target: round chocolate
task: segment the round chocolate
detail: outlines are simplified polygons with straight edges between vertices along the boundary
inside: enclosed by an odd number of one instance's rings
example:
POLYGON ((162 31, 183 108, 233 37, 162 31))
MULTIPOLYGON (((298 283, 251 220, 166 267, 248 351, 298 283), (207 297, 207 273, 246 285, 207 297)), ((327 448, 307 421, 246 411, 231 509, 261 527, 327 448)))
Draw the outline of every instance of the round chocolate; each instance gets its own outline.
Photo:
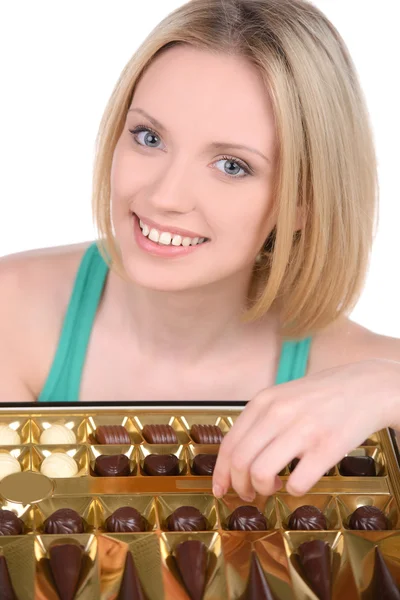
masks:
POLYGON ((175 431, 170 425, 160 424, 154 424, 152 425, 146 425, 143 427, 142 434, 144 438, 148 443, 155 444, 174 444, 178 443, 178 439, 175 431))
POLYGON ((175 455, 171 454, 150 454, 145 457, 143 465, 144 470, 147 475, 156 476, 168 476, 179 475, 180 470, 179 467, 179 460, 175 455))
POLYGON ((211 476, 213 473, 217 459, 217 454, 199 454, 194 457, 193 461, 192 468, 193 473, 198 475, 205 476, 211 476))
POLYGON ((304 505, 297 508, 290 516, 288 524, 289 529, 294 530, 327 530, 327 523, 325 515, 316 507, 309 505, 304 505))
POLYGON ((228 522, 228 529, 231 530, 247 531, 268 530, 267 521, 264 515, 263 515, 256 506, 244 505, 246 506, 241 506, 235 509, 229 517, 228 522))
POLYGON ((96 428, 95 434, 98 444, 130 444, 131 442, 129 434, 124 426, 120 425, 104 425, 96 428))
POLYGON ((24 524, 22 520, 13 512, 8 510, 0 510, 0 536, 15 535, 21 535, 24 531, 24 524))
POLYGON ((141 532, 146 531, 147 526, 146 519, 134 507, 125 506, 117 509, 105 520, 105 527, 108 532, 141 532))
POLYGON ((386 530, 390 529, 389 522, 384 513, 377 507, 368 505, 366 506, 361 506, 354 511, 350 517, 349 522, 349 528, 356 530, 386 530))
POLYGON ((123 454, 118 454, 114 455, 101 455, 96 458, 94 470, 96 474, 100 476, 111 477, 126 476, 130 475, 130 462, 127 456, 123 454))
POLYGON ((376 470, 376 466, 375 462, 373 458, 369 456, 345 456, 341 461, 339 465, 339 471, 342 476, 347 476, 366 477, 370 476, 374 477, 377 475, 376 470))
POLYGON ((84 533, 84 522, 82 518, 75 510, 68 508, 62 508, 52 513, 44 522, 43 527, 45 534, 69 534, 84 533))
POLYGON ((223 435, 221 430, 219 426, 213 425, 208 425, 194 424, 190 430, 190 435, 195 443, 204 444, 220 444, 223 439, 223 435))
POLYGON ((167 521, 167 527, 169 531, 202 531, 207 530, 207 521, 203 514, 196 508, 191 506, 181 506, 168 516, 167 521))

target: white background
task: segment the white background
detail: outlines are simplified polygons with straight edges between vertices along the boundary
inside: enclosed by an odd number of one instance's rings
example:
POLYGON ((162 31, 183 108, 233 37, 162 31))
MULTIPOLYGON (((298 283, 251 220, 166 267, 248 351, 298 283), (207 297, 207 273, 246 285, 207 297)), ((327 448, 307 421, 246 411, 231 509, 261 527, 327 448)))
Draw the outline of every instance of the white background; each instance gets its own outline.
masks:
MULTIPOLYGON (((0 211, 0 256, 25 250, 72 243, 94 239, 95 235, 91 216, 91 181, 95 138, 103 110, 122 69, 136 49, 157 23, 167 14, 183 3, 179 0, 151 0, 142 3, 135 0, 96 1, 92 0, 34 0, 2 0, 0 4, 0 64, 1 68, 0 125, 1 194, 0 211)), ((354 320, 379 333, 400 338, 400 302, 398 256, 400 205, 399 183, 400 89, 398 83, 400 50, 397 14, 399 10, 396 0, 316 0, 314 4, 323 10, 343 36, 355 61, 370 111, 378 155, 381 200, 379 229, 374 245, 369 274, 364 292, 352 316, 354 320)))

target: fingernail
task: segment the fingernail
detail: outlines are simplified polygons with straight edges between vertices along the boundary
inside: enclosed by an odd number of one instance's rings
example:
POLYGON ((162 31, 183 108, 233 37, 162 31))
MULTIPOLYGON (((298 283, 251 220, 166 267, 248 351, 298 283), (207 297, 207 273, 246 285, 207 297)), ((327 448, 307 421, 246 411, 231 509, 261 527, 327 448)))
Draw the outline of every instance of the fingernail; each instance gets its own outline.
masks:
POLYGON ((241 496, 242 499, 247 502, 253 502, 255 498, 255 494, 251 496, 241 496))
POLYGON ((218 498, 223 497, 225 492, 224 491, 220 485, 216 484, 214 484, 213 487, 213 495, 218 498))

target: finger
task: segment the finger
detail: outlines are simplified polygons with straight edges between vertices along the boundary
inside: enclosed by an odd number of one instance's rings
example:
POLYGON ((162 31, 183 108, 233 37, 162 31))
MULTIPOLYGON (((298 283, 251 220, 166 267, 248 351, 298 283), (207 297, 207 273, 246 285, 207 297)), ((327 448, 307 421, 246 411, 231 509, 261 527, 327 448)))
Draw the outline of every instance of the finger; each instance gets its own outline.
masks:
POLYGON ((294 496, 301 496, 308 492, 324 475, 331 468, 340 461, 345 452, 329 452, 329 448, 327 444, 322 444, 311 448, 305 452, 300 461, 290 476, 287 483, 286 489, 288 493, 294 496))

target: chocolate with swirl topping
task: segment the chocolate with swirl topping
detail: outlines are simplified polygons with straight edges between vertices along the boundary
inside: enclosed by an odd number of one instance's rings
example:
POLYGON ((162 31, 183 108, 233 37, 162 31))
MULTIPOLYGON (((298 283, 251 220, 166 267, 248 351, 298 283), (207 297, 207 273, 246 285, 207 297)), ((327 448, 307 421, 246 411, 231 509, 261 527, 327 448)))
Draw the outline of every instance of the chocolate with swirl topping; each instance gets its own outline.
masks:
POLYGON ((0 510, 0 536, 14 535, 18 535, 23 534, 24 530, 24 524, 22 520, 13 512, 8 510, 0 510))
POLYGON ((288 525, 290 530, 327 530, 327 522, 324 514, 316 507, 309 505, 304 505, 297 508, 290 516, 288 525))
POLYGON ((168 516, 166 523, 169 531, 202 531, 207 530, 207 521, 203 514, 196 508, 191 506, 181 506, 168 516))
POLYGON ((377 507, 369 505, 358 507, 351 515, 349 521, 349 528, 355 530, 386 530, 390 529, 388 520, 384 513, 377 507))
POLYGON ((195 456, 193 460, 192 467, 192 472, 197 475, 204 476, 210 476, 213 474, 215 466, 217 459, 217 454, 207 454, 203 453, 195 456))
POLYGON ((190 435, 195 443, 204 444, 220 444, 223 439, 223 435, 221 430, 219 426, 215 425, 209 425, 193 424, 190 430, 190 435))
POLYGON ((231 530, 248 531, 267 530, 267 521, 264 515, 263 515, 256 506, 244 505, 246 506, 241 506, 235 509, 230 516, 228 522, 228 529, 231 530))
POLYGON ((43 528, 46 534, 69 534, 84 533, 84 522, 82 518, 75 510, 68 508, 61 508, 50 515, 44 522, 43 528))
POLYGON ((142 532, 146 530, 147 521, 135 508, 127 506, 123 506, 114 511, 105 521, 105 527, 108 532, 142 532))

